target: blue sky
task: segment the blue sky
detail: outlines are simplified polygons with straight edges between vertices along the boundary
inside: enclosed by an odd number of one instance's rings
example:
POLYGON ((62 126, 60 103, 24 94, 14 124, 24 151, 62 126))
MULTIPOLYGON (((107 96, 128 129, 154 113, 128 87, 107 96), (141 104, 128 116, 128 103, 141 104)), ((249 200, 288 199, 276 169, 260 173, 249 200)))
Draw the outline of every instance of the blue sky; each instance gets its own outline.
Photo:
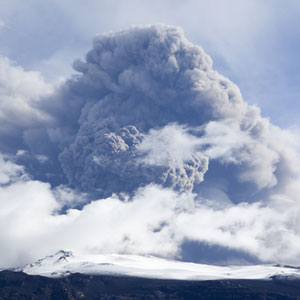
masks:
POLYGON ((300 5, 298 1, 258 1, 219 0, 207 1, 164 1, 112 0, 108 1, 52 0, 39 1, 4 0, 0 1, 0 53, 8 57, 27 70, 39 70, 48 81, 72 73, 71 64, 75 58, 82 57, 90 47, 92 38, 99 33, 124 29, 134 24, 161 23, 182 26, 189 40, 202 46, 213 59, 215 68, 238 84, 246 101, 257 104, 261 107, 263 115, 271 118, 272 122, 284 127, 298 125, 300 88, 299 87, 299 60, 300 34, 298 29, 300 24, 300 5))

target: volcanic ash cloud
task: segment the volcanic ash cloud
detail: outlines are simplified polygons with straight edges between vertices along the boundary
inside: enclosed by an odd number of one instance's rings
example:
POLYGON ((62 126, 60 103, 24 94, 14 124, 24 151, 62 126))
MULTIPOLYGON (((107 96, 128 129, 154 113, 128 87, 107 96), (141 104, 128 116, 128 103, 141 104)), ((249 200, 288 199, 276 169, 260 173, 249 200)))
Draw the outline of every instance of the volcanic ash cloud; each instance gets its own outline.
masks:
MULTIPOLYGON (((83 191, 95 193, 99 196, 108 196, 114 193, 124 192, 130 193, 139 187, 154 183, 180 191, 193 191, 203 179, 208 167, 210 156, 219 158, 223 155, 216 153, 210 155, 192 141, 205 135, 205 126, 211 121, 221 123, 227 121, 226 126, 234 131, 238 131, 239 136, 246 136, 258 143, 268 129, 268 122, 260 117, 258 108, 245 104, 242 98, 239 89, 229 80, 212 69, 212 60, 202 49, 186 40, 181 29, 175 27, 155 25, 157 26, 139 27, 116 33, 98 36, 94 41, 93 49, 87 53, 85 61, 75 61, 74 68, 82 74, 68 84, 73 86, 72 101, 77 102, 78 112, 79 127, 59 157, 63 169, 70 183, 83 191), (158 156, 166 154, 165 159, 160 161, 146 158, 149 153, 155 153, 150 148, 160 146, 158 156), (151 140, 152 133, 162 130, 161 138, 162 142, 157 143, 157 136, 151 140), (180 146, 188 148, 187 155, 176 155, 180 146), (79 94, 74 97, 74 89, 79 94), (187 133, 188 137, 182 138, 187 133)), ((242 155, 237 154, 239 149, 235 149, 236 157, 230 158, 232 162, 239 160, 238 164, 244 164, 245 168, 236 176, 243 181, 255 181, 260 187, 271 186, 276 181, 273 175, 273 166, 278 156, 264 145, 260 149, 256 147, 248 148, 245 142, 240 148, 244 147, 242 155), (263 169, 257 164, 251 162, 252 156, 260 152, 266 160, 267 169, 263 169), (260 181, 256 180, 255 173, 264 172, 260 181)), ((67 115, 70 105, 66 100, 63 109, 67 115)), ((210 139, 205 148, 211 148, 210 139)))

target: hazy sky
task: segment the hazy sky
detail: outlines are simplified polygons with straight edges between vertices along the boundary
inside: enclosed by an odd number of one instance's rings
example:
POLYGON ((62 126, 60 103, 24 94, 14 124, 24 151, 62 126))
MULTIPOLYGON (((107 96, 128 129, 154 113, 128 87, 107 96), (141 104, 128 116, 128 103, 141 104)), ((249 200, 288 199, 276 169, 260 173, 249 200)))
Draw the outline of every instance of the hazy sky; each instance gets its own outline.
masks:
POLYGON ((299 264, 300 258, 300 186, 299 73, 298 69, 300 6, 299 1, 223 0, 201 1, 81 0, 0 0, 0 227, 7 229, 0 232, 0 267, 22 264, 60 249, 93 252, 111 252, 145 254, 216 264, 271 262, 299 264))
POLYGON ((70 66, 75 58, 83 56, 90 47, 92 38, 99 33, 123 29, 133 24, 162 23, 181 26, 191 41, 202 46, 213 59, 215 68, 238 84, 247 102, 259 104, 262 109, 263 115, 271 118, 274 123, 283 126, 291 126, 298 123, 299 115, 299 60, 300 34, 298 29, 300 24, 300 5, 298 0, 263 1, 257 0, 217 0, 207 1, 189 0, 185 1, 173 0, 158 1, 136 0, 63 0, 47 0, 43 1, 33 0, 0 0, 0 53, 8 57, 27 70, 39 70, 49 81, 73 72, 70 66))

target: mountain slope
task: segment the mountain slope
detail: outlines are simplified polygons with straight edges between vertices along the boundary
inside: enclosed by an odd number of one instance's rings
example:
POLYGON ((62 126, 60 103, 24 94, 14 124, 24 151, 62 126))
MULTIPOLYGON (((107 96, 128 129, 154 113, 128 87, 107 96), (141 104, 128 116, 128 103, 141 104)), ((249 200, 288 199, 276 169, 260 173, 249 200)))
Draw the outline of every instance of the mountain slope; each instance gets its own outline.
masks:
POLYGON ((219 280, 197 281, 150 279, 131 277, 105 276, 101 275, 97 276, 76 274, 61 278, 50 278, 39 276, 28 275, 22 272, 2 271, 0 274, 0 300, 21 300, 25 299, 38 300, 77 300, 81 299, 88 300, 101 299, 110 300, 165 299, 180 300, 184 299, 213 300, 231 299, 256 300, 268 299, 279 300, 300 300, 300 280, 285 280, 281 279, 267 280, 219 280))
POLYGON ((48 256, 33 263, 20 268, 16 268, 15 271, 21 271, 28 274, 35 275, 40 275, 50 277, 64 277, 73 273, 77 273, 93 275, 106 275, 129 276, 148 278, 167 279, 190 280, 207 280, 230 279, 269 279, 274 276, 288 278, 300 278, 300 269, 296 267, 276 265, 260 265, 238 266, 219 266, 199 264, 175 261, 149 256, 144 256, 121 254, 85 254, 75 253, 68 251, 60 251, 55 254, 48 256))

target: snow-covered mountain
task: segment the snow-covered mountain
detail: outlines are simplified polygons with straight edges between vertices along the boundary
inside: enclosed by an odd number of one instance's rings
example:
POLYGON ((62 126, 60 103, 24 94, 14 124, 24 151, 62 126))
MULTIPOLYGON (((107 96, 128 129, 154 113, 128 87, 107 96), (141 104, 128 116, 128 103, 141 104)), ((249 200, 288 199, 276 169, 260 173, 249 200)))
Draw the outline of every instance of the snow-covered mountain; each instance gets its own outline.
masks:
POLYGON ((300 278, 300 268, 291 266, 273 265, 228 266, 218 266, 192 263, 169 260, 150 256, 143 256, 123 254, 85 254, 68 251, 60 251, 55 254, 48 256, 33 263, 20 268, 16 268, 15 271, 22 271, 31 275, 40 275, 50 277, 63 277, 72 273, 76 273, 96 275, 110 275, 123 276, 121 275, 149 278, 169 279, 192 280, 206 280, 229 279, 268 279, 274 276, 288 278, 300 278))

